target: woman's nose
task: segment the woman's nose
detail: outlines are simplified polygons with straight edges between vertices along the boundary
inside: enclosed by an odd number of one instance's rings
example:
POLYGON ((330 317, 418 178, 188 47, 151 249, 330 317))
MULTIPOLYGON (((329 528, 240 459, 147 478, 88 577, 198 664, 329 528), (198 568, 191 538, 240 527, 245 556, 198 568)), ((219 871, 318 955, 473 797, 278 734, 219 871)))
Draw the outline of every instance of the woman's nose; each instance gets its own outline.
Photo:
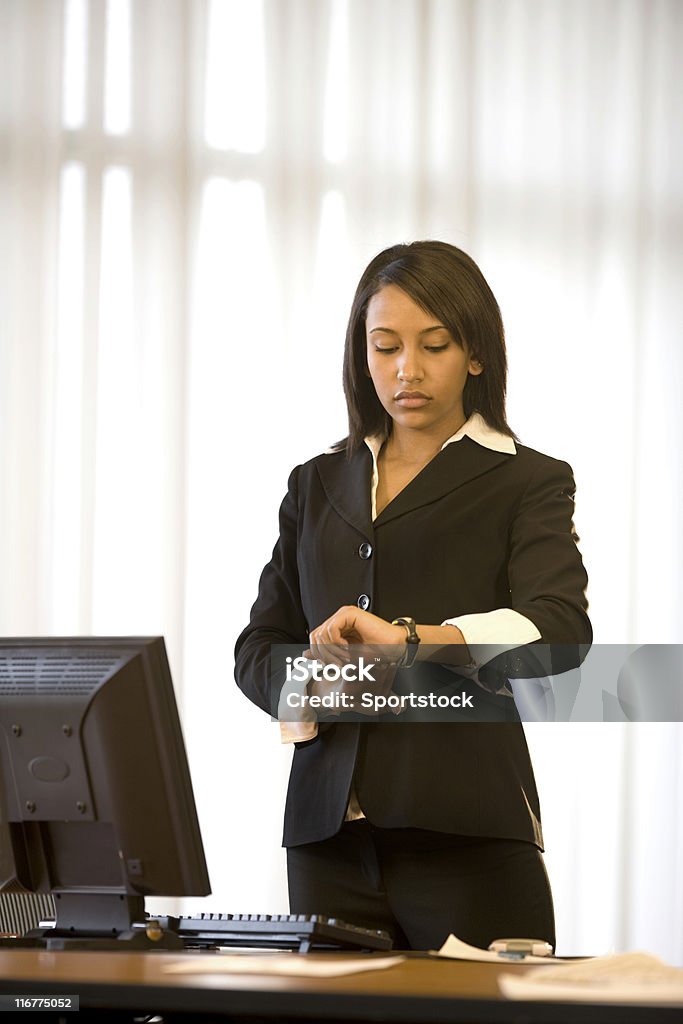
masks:
POLYGON ((403 382, 413 382, 423 379, 423 371, 418 358, 416 358, 415 354, 405 353, 399 363, 398 370, 398 379, 403 382))

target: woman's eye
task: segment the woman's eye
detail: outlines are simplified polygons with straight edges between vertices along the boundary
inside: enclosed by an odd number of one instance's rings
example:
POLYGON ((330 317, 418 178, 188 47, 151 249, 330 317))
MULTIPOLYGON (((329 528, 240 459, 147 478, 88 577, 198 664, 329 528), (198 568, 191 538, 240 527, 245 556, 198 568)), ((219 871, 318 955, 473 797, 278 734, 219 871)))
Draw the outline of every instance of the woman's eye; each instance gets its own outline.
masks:
POLYGON ((426 350, 432 352, 440 352, 445 350, 449 347, 448 343, 438 346, 426 346, 426 350))
POLYGON ((397 347, 375 347, 375 352, 380 353, 389 354, 397 351, 397 347))

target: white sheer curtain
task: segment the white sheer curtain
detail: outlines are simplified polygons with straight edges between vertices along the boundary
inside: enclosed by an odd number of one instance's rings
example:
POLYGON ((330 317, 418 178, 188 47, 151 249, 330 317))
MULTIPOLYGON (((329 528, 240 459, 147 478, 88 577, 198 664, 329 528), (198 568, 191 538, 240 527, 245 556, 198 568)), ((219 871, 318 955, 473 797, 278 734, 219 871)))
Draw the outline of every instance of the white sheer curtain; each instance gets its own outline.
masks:
MULTIPOLYGON (((275 538, 277 508, 290 466, 322 450, 345 432, 340 373, 343 327, 355 280, 372 253, 394 241, 433 236, 460 244, 480 262, 503 308, 510 352, 510 420, 525 442, 573 463, 579 487, 577 522, 591 579, 591 610, 599 642, 676 643, 683 633, 681 387, 683 381, 680 102, 683 5, 672 0, 0 0, 0 630, 3 634, 164 633, 181 704, 218 910, 275 912, 287 909, 279 828, 289 753, 279 747, 276 730, 232 685, 232 648, 275 538)), ((683 765, 681 725, 535 726, 529 730, 541 790, 562 952, 646 947, 683 963, 683 765)))

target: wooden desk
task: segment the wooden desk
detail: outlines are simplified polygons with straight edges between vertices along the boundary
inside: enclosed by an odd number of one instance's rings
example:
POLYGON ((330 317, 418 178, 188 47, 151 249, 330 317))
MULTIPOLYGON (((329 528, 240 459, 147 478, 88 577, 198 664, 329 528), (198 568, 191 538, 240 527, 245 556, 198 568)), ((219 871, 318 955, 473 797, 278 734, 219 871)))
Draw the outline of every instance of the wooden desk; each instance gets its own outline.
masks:
MULTIPOLYGON (((496 978, 507 966, 458 962, 412 955, 403 963, 385 970, 332 979, 304 979, 259 975, 194 975, 165 973, 165 966, 191 957, 211 964, 219 954, 52 952, 0 950, 0 993, 36 995, 79 994, 81 1010, 113 1010, 163 1014, 165 1020, 202 1022, 202 1014, 213 1020, 222 1017, 247 1022, 256 1018, 289 1022, 313 1019, 331 1021, 448 1022, 452 1024, 503 1024, 595 1024, 681 1024, 682 1008, 631 1007, 578 1004, 508 1002, 499 996, 496 978)), ((312 957, 345 957, 344 953, 321 953, 312 957)), ((80 1016, 75 1012, 63 1018, 76 1024, 80 1016)), ((523 971, 530 969, 516 964, 512 970, 523 971)), ((50 1015, 43 1013, 40 1020, 47 1021, 50 1015)))

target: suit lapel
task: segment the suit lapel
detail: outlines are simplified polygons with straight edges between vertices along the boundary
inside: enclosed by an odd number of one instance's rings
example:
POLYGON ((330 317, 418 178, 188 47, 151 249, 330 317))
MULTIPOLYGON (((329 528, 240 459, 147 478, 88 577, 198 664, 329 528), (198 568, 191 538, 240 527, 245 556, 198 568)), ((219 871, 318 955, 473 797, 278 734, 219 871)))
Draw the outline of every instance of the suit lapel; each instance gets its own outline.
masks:
POLYGON ((489 472, 515 456, 486 448, 465 436, 461 441, 454 441, 437 454, 415 478, 382 511, 373 524, 370 503, 370 489, 372 477, 372 456, 365 445, 348 460, 343 452, 327 455, 317 462, 318 473, 330 504, 347 522, 366 537, 370 536, 372 530, 425 505, 429 505, 477 477, 489 472))
POLYGON ((414 510, 434 502, 472 480, 488 472, 515 456, 489 449, 476 443, 467 436, 459 441, 450 443, 436 455, 414 479, 387 505, 374 522, 375 528, 414 510))
POLYGON ((328 455, 316 461, 317 469, 328 500, 338 513, 353 527, 366 537, 372 533, 371 501, 372 455, 365 445, 348 460, 344 451, 328 455))

